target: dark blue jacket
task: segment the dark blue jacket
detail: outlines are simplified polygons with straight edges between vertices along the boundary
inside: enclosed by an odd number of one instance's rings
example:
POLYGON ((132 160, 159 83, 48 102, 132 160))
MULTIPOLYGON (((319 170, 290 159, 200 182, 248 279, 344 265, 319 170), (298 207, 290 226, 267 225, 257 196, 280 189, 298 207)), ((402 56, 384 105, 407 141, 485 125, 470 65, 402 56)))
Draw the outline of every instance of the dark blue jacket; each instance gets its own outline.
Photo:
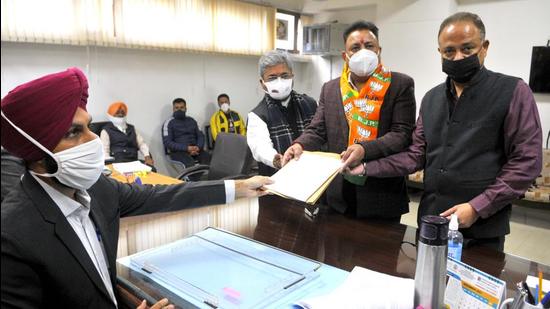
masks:
POLYGON ((204 135, 199 129, 196 121, 192 117, 187 117, 183 120, 172 118, 166 120, 162 128, 162 136, 164 147, 167 152, 176 152, 187 151, 187 146, 197 146, 202 150, 204 146, 204 135))

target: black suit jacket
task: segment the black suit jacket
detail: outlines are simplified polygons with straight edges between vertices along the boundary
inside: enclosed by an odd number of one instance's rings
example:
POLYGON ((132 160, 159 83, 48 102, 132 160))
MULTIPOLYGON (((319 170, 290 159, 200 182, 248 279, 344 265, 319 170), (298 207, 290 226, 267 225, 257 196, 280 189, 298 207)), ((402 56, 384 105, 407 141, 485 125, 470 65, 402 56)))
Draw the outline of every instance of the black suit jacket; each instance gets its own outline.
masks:
MULTIPOLYGON (((381 108, 377 139, 362 143, 366 153, 366 161, 375 160, 404 150, 411 142, 411 136, 415 121, 416 107, 414 93, 414 82, 412 78, 402 73, 392 72, 392 80, 389 88, 385 95, 383 104, 381 108)), ((327 200, 330 206, 341 212, 345 211, 350 204, 354 203, 359 217, 397 217, 404 213, 408 212, 408 199, 404 177, 382 178, 369 177, 364 186, 356 186, 346 182, 342 176, 338 175, 333 181, 327 190, 327 200)), ((305 150, 319 150, 325 142, 329 152, 340 153, 347 148, 349 129, 342 102, 342 97, 340 89, 340 78, 336 78, 324 84, 322 89, 316 114, 305 132, 295 141, 303 145, 305 150)))
MULTIPOLYGON (((1 217, 1 304, 3 308, 114 308, 114 305, 94 265, 76 234, 59 208, 31 175, 27 173, 19 184, 17 190, 11 194, 2 202, 1 217)), ((223 181, 181 184, 169 186, 127 185, 103 176, 88 191, 91 197, 90 215, 101 234, 113 288, 116 282, 116 271, 115 262, 117 250, 120 217, 177 210, 207 205, 225 203, 225 189, 223 181)))

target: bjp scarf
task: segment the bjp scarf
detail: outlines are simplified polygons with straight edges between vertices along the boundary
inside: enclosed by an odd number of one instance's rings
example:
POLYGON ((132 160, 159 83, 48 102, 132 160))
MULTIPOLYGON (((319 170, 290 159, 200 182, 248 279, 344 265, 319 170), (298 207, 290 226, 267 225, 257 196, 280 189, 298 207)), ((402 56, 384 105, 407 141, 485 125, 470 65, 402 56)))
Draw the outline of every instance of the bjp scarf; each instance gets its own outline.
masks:
MULTIPOLYGON (((375 71, 366 82, 360 92, 353 88, 349 80, 350 72, 347 62, 344 66, 340 81, 340 88, 342 96, 342 101, 349 128, 348 147, 359 142, 375 140, 377 138, 380 115, 380 111, 384 101, 384 97, 391 83, 391 71, 379 64, 375 71)), ((364 184, 366 177, 346 177, 350 182, 361 185, 364 184)))

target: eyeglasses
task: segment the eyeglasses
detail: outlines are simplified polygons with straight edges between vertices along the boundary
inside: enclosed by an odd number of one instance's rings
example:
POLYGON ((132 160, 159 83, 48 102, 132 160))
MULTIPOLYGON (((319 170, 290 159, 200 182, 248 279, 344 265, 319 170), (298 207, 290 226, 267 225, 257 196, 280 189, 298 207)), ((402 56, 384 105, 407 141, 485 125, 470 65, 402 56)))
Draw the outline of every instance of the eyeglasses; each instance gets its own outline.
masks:
POLYGON ((269 82, 277 80, 278 78, 285 79, 291 79, 293 78, 293 74, 291 73, 284 73, 280 75, 270 75, 263 81, 265 82, 269 82))

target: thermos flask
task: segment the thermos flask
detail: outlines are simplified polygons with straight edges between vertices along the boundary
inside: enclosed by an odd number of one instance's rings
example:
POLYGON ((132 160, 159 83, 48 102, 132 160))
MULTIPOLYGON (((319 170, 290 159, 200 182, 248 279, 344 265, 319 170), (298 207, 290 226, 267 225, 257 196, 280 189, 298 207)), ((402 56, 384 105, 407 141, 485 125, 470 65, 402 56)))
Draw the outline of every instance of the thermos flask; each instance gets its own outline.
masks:
POLYGON ((415 295, 414 300, 415 308, 420 307, 427 309, 438 309, 443 308, 444 302, 447 256, 448 230, 448 219, 438 216, 426 215, 421 218, 417 253, 415 279, 415 295))

